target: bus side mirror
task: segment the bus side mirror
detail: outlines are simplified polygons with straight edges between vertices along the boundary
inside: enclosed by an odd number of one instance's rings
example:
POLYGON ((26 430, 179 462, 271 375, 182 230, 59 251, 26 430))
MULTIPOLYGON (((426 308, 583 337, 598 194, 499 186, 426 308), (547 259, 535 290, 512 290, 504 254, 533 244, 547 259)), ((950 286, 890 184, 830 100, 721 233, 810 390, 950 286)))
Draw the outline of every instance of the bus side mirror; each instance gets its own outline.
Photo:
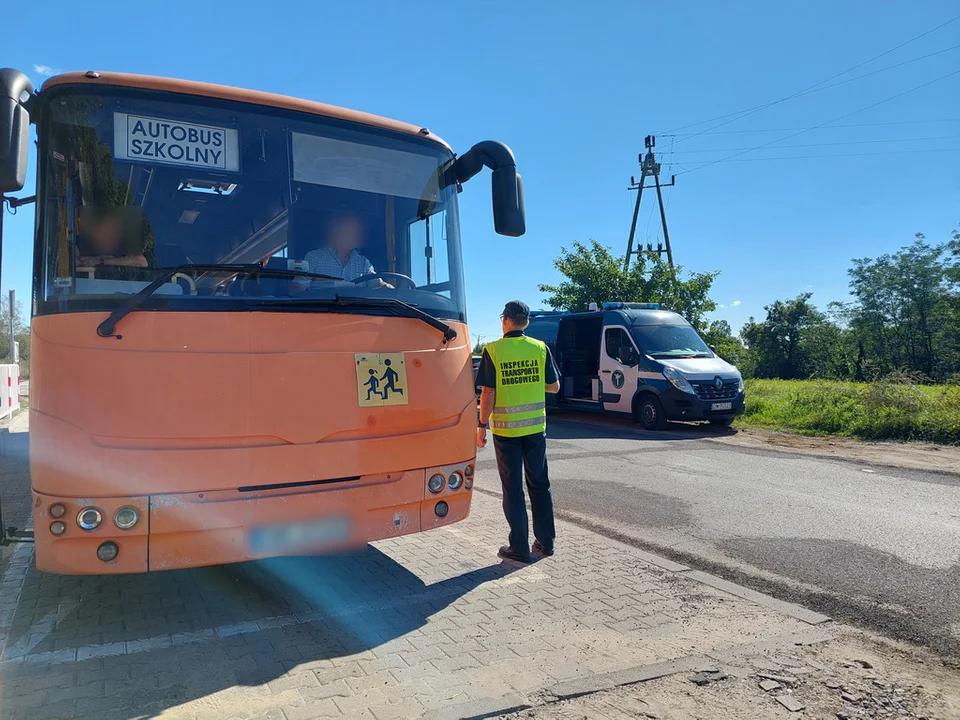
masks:
POLYGON ((525 212, 522 179, 515 166, 499 168, 493 172, 492 185, 494 223, 497 234, 513 237, 519 237, 525 234, 525 212))
POLYGON ((0 71, 0 193, 15 192, 23 188, 26 178, 27 163, 29 154, 29 129, 30 119, 26 105, 33 93, 33 87, 26 75, 14 69, 3 67, 0 71))
POLYGON ((517 171, 515 158, 510 148, 502 143, 494 141, 483 141, 475 145, 468 151, 458 158, 453 168, 453 179, 462 184, 472 178, 485 166, 492 170, 492 195, 495 230, 498 234, 514 237, 522 236, 525 232, 525 211, 522 180, 517 171))

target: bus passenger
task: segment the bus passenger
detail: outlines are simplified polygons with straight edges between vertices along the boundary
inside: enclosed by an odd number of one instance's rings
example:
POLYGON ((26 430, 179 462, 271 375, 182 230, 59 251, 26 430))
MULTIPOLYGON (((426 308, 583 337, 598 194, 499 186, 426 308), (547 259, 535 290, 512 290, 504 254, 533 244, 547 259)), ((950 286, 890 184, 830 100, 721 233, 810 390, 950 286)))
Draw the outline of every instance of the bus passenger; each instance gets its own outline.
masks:
POLYGON ((148 262, 143 252, 130 254, 126 251, 124 219, 118 208, 99 210, 85 208, 80 214, 76 246, 78 266, 93 267, 105 265, 137 267, 148 267, 148 262))

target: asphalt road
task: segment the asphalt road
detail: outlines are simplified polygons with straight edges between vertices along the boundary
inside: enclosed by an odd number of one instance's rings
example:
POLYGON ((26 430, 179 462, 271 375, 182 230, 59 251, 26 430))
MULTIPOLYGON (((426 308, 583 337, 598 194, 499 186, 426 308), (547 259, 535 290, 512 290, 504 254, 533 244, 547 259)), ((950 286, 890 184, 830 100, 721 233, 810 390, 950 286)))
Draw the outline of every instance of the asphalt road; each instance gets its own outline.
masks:
MULTIPOLYGON (((912 471, 738 447, 711 441, 708 434, 679 426, 666 434, 642 432, 629 423, 574 414, 551 415, 548 425, 548 456, 557 514, 681 562, 841 619, 851 620, 897 638, 920 643, 949 656, 960 658, 960 476, 912 471)), ((479 490, 499 491, 494 454, 489 447, 480 454, 479 490)), ((560 538, 557 552, 577 552, 560 538)))

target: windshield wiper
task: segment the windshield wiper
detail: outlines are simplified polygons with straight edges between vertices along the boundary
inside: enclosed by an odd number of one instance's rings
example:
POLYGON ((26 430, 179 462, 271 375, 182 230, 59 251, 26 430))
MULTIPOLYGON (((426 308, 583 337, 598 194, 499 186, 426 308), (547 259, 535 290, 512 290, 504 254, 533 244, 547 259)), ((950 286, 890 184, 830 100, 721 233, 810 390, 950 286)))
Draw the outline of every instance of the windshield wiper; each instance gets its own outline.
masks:
POLYGON ((178 273, 225 272, 231 274, 270 275, 285 277, 307 277, 319 279, 342 280, 338 277, 301 271, 265 268, 260 264, 185 264, 164 269, 161 275, 133 296, 123 305, 112 312, 97 328, 98 335, 102 337, 123 337, 114 333, 118 322, 139 306, 178 273))
MULTIPOLYGON (((302 271, 265 268, 258 264, 185 264, 163 270, 162 274, 110 314, 96 329, 100 337, 114 337, 121 339, 115 332, 116 325, 127 315, 141 306, 143 302, 178 273, 195 272, 225 272, 230 274, 271 275, 281 277, 304 277, 331 280, 343 280, 338 277, 302 271)), ((445 344, 457 337, 457 332, 445 323, 412 305, 395 298, 386 297, 380 298, 344 297, 337 294, 333 300, 319 300, 299 299, 257 303, 264 305, 308 305, 347 306, 389 309, 400 316, 418 319, 442 332, 445 344)))
POLYGON ((688 352, 666 351, 664 352, 653 352, 648 354, 652 357, 658 357, 674 359, 680 359, 699 358, 712 357, 712 354, 708 354, 700 352, 688 352))
POLYGON ((396 316, 418 319, 443 333, 444 344, 457 338, 458 334, 454 329, 445 323, 411 304, 392 297, 372 298, 335 295, 333 299, 290 299, 261 301, 255 304, 266 306, 345 307, 388 309, 396 316))

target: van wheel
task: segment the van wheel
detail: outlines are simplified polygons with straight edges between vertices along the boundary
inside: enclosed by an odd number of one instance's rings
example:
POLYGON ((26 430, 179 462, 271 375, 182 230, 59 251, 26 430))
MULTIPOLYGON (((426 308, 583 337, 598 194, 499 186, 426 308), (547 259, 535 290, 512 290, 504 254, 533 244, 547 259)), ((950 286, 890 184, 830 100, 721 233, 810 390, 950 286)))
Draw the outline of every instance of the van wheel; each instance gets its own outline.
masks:
POLYGON ((733 424, 734 418, 716 418, 709 420, 709 424, 714 427, 723 428, 727 428, 733 424))
POLYGON ((666 420, 662 404, 657 397, 651 394, 644 394, 636 404, 635 415, 635 421, 642 425, 644 429, 651 430, 663 430, 666 426, 666 420))

